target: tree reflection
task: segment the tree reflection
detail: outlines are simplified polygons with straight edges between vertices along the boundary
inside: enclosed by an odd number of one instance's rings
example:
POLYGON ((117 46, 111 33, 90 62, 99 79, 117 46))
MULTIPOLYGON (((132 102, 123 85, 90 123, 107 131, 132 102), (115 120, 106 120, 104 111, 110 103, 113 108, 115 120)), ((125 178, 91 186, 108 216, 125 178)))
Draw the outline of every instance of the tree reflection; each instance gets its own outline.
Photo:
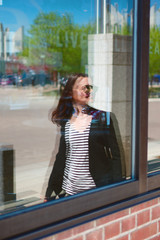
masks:
POLYGON ((46 65, 55 70, 59 72, 67 73, 74 72, 85 72, 85 66, 87 63, 88 59, 88 34, 94 33, 94 25, 89 23, 81 26, 74 23, 73 16, 67 13, 62 15, 56 12, 51 12, 49 13, 39 13, 30 27, 29 33, 29 37, 27 37, 27 44, 25 44, 24 49, 21 55, 22 58, 27 57, 27 65, 33 65, 42 66, 42 68, 46 65), (43 56, 43 65, 41 56, 43 56))

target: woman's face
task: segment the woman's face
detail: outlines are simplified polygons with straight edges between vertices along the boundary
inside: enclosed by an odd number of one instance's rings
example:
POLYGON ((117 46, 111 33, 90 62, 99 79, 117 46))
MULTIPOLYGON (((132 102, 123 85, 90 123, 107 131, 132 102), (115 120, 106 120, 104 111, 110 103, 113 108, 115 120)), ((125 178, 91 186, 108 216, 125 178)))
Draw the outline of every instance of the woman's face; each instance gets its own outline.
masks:
POLYGON ((89 103, 90 98, 90 94, 92 90, 92 86, 90 85, 88 77, 81 77, 79 78, 78 78, 73 86, 72 93, 73 102, 84 105, 89 103))

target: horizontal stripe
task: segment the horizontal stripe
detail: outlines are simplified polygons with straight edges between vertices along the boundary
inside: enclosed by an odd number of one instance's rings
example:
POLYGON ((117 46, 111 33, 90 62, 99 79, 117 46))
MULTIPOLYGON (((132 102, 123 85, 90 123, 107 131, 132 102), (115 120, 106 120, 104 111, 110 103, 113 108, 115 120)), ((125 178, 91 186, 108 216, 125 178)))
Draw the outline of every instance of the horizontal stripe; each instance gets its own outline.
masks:
POLYGON ((64 173, 63 184, 62 186, 65 191, 69 194, 75 194, 82 191, 90 189, 95 187, 95 184, 89 170, 89 148, 88 143, 90 127, 90 123, 88 126, 83 132, 80 132, 74 128, 76 127, 68 121, 66 124, 65 129, 65 139, 67 147, 66 165, 65 168, 64 173))

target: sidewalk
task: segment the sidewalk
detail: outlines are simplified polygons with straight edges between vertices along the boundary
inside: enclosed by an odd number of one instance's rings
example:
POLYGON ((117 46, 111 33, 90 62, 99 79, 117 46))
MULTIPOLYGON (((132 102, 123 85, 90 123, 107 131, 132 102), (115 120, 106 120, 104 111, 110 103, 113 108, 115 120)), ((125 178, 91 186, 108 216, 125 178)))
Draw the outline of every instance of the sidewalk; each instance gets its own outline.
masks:
MULTIPOLYGON (((42 96, 41 91, 35 91, 31 88, 26 91, 26 89, 19 90, 17 89, 2 91, 0 89, 1 99, 1 104, 0 113, 1 123, 3 127, 1 131, 0 141, 13 144, 15 151, 15 186, 17 197, 17 202, 8 203, 2 210, 6 208, 6 211, 11 211, 37 204, 42 203, 44 194, 47 184, 51 169, 53 165, 53 153, 56 140, 57 130, 56 126, 51 123, 48 118, 48 111, 57 103, 57 99, 54 97, 48 97, 42 96), (12 97, 12 105, 10 105, 10 97, 12 97), (27 103, 29 105, 23 105, 27 103)), ((156 170, 158 165, 160 169, 159 155, 160 157, 160 141, 159 132, 156 132, 157 136, 156 140, 152 138, 148 140, 148 161, 149 171, 156 170)), ((155 130, 160 123, 160 117, 156 117, 159 110, 154 110, 151 114, 150 123, 155 130)), ((150 98, 149 103, 159 105, 160 108, 160 100, 150 98)))

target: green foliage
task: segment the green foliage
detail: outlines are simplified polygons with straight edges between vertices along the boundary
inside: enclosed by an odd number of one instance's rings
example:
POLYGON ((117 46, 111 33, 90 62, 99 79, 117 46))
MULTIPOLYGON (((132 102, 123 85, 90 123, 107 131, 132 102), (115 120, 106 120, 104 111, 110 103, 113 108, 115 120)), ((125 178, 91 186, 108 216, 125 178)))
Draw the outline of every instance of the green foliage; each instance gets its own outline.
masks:
POLYGON ((160 87, 150 87, 149 90, 149 97, 155 98, 159 98, 160 96, 160 87))
POLYGON ((84 72, 87 61, 88 43, 87 39, 89 33, 94 33, 94 27, 90 24, 83 26, 76 25, 73 21, 73 16, 67 13, 61 15, 56 12, 52 12, 48 13, 40 13, 35 19, 33 23, 30 28, 29 32, 30 36, 28 42, 28 46, 24 48, 22 55, 24 56, 28 56, 28 61, 30 65, 47 65, 54 70, 61 72, 68 72, 66 73, 75 72, 84 72))
POLYGON ((19 53, 18 54, 19 57, 25 59, 23 58, 28 58, 29 56, 29 44, 28 46, 29 41, 29 37, 28 36, 24 36, 23 44, 24 48, 23 46, 23 51, 19 53))
POLYGON ((150 46, 149 63, 149 75, 151 80, 153 76, 155 74, 156 74, 160 73, 160 40, 159 42, 160 38, 160 29, 157 27, 153 27, 151 28, 150 29, 150 46))
POLYGON ((131 35, 132 33, 130 26, 126 23, 122 26, 122 35, 131 35))
POLYGON ((117 24, 118 25, 114 25, 113 29, 113 33, 116 34, 124 35, 128 36, 132 35, 132 27, 126 23, 124 23, 124 25, 122 27, 117 24))

